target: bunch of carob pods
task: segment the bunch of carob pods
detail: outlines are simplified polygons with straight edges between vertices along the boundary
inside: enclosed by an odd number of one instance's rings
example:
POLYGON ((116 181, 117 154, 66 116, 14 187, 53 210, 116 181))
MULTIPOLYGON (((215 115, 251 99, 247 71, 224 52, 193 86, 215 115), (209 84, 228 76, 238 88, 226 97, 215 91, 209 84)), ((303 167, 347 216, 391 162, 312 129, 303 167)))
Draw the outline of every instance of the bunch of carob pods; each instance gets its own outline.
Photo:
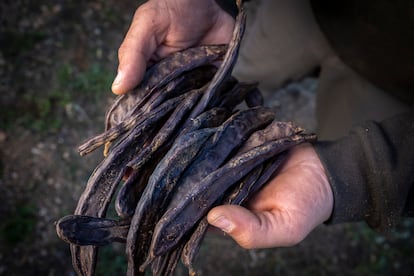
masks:
POLYGON ((194 274, 193 262, 208 226, 206 215, 212 207, 223 204, 242 204, 253 195, 274 176, 285 159, 287 151, 300 143, 316 141, 316 136, 289 122, 276 121, 274 112, 263 106, 263 99, 255 83, 242 83, 231 76, 245 25, 245 14, 239 2, 239 10, 232 39, 228 45, 211 45, 194 47, 172 54, 149 68, 138 88, 117 98, 107 112, 105 131, 87 141, 79 147, 80 154, 85 155, 103 145, 105 158, 96 168, 90 177, 73 214, 61 218, 56 224, 57 235, 70 244, 73 267, 78 275, 94 275, 98 248, 113 242, 125 243, 128 263, 127 275, 143 275, 148 268, 155 275, 172 275, 179 261, 189 268, 189 274, 194 274), (115 206, 118 218, 106 218, 109 206, 115 206))

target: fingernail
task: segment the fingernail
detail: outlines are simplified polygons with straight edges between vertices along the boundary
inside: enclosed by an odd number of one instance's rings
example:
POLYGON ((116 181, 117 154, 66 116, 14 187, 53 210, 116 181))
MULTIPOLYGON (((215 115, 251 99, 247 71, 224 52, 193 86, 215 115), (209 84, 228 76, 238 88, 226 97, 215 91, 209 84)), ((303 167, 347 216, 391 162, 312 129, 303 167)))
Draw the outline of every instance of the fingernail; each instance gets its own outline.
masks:
POLYGON ((233 230, 234 226, 234 224, 229 220, 225 217, 223 216, 219 216, 218 218, 214 220, 211 224, 216 227, 221 229, 223 231, 227 233, 231 232, 233 230))
POLYGON ((120 70, 117 74, 117 75, 114 80, 112 86, 117 86, 121 83, 123 76, 122 77, 122 73, 120 70))

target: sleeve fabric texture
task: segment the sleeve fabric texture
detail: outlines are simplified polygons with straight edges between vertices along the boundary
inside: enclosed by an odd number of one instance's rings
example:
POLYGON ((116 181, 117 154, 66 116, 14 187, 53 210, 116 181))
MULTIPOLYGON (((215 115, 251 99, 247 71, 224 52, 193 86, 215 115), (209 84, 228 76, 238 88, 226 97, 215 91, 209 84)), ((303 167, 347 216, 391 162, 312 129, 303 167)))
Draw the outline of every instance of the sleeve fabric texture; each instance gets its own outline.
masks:
POLYGON ((331 217, 327 224, 365 220, 371 227, 379 231, 384 231, 394 226, 401 216, 413 216, 414 212, 413 196, 414 170, 414 108, 410 111, 396 116, 379 123, 371 121, 365 123, 352 129, 348 136, 332 142, 316 142, 315 148, 326 169, 327 175, 333 190, 334 198, 334 209, 331 217))

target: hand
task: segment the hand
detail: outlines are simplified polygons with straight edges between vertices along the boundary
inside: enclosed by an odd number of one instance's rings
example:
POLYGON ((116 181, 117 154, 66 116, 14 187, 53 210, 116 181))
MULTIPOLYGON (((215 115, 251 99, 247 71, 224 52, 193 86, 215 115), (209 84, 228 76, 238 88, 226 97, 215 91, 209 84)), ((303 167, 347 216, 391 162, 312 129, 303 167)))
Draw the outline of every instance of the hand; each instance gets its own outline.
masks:
POLYGON ((253 197, 246 208, 234 205, 217 206, 210 211, 207 218, 210 224, 219 228, 230 235, 240 246, 250 249, 255 248, 263 248, 287 246, 295 245, 301 241, 317 226, 325 221, 330 217, 333 207, 333 194, 322 164, 316 152, 310 144, 303 144, 292 149, 286 162, 281 169, 278 175, 253 197))
POLYGON ((174 52, 193 46, 204 44, 218 44, 227 43, 230 41, 234 26, 234 19, 227 13, 218 6, 214 0, 150 0, 138 8, 135 13, 133 20, 124 40, 120 47, 118 54, 119 62, 118 73, 112 85, 112 91, 116 94, 122 94, 129 91, 139 84, 142 79, 148 65, 174 52))

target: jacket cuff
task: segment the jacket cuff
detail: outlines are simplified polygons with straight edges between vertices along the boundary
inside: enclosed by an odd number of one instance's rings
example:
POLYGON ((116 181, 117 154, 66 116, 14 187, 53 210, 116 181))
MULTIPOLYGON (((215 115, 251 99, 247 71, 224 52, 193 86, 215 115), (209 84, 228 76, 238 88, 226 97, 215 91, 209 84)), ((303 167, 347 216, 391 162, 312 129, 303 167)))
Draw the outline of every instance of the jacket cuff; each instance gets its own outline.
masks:
POLYGON ((327 174, 328 179, 331 185, 334 199, 334 206, 332 214, 326 224, 334 224, 346 222, 359 221, 364 220, 366 215, 364 211, 368 208, 368 191, 365 185, 355 185, 355 183, 364 183, 363 175, 359 173, 361 164, 352 160, 364 160, 363 152, 357 143, 353 143, 351 139, 344 138, 340 140, 332 142, 316 142, 314 145, 316 151, 319 156, 327 174))
POLYGON ((365 220, 371 227, 380 232, 388 230, 396 224, 402 215, 411 215, 413 208, 409 197, 412 193, 414 178, 412 171, 412 165, 414 161, 413 151, 414 131, 414 112, 410 111, 388 119, 380 123, 369 121, 355 128, 346 136, 339 140, 331 142, 319 142, 315 144, 315 148, 326 170, 334 195, 334 209, 331 217, 326 223, 335 223, 365 220))

